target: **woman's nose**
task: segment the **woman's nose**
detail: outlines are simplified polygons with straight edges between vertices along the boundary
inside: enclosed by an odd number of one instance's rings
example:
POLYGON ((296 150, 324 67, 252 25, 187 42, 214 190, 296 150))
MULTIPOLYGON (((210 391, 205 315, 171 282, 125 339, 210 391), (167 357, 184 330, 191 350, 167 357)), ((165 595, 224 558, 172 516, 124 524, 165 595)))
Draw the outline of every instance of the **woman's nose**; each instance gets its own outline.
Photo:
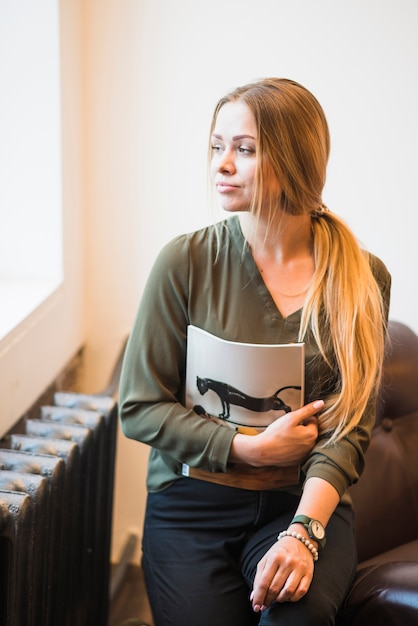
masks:
POLYGON ((218 167, 220 172, 227 173, 231 173, 236 170, 235 169, 235 165, 233 157, 231 150, 225 150, 219 163, 218 167))

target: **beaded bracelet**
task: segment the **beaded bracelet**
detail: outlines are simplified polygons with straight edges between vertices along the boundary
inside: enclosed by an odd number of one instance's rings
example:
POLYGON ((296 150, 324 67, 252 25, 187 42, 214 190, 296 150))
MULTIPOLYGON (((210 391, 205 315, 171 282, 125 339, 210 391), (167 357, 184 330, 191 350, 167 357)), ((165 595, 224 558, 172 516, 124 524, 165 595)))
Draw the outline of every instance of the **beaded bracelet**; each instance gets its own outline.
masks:
POLYGON ((318 551, 312 543, 302 535, 298 533, 287 530, 283 530, 285 531, 280 532, 277 538, 279 540, 284 537, 287 536, 295 538, 302 542, 308 549, 311 553, 314 561, 318 561, 318 551))

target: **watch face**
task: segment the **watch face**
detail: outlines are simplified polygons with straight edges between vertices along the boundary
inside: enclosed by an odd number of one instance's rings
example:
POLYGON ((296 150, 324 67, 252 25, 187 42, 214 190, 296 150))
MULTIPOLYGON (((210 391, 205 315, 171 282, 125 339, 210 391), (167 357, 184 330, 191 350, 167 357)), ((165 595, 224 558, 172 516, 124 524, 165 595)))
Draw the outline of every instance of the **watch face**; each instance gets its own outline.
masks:
POLYGON ((322 525, 318 522, 314 520, 313 520, 311 524, 312 531, 314 536, 319 539, 323 539, 325 535, 325 531, 322 525))

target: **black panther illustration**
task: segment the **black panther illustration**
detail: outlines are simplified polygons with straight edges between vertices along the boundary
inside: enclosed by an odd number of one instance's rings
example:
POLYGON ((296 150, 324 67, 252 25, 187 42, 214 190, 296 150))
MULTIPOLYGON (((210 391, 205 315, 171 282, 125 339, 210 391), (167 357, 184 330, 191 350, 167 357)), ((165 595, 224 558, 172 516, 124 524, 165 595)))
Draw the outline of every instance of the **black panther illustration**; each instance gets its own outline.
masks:
MULTIPOLYGON (((283 401, 279 396, 281 392, 287 389, 293 389, 300 390, 301 386, 286 386, 279 389, 272 395, 268 397, 261 398, 250 396, 239 390, 223 382, 207 378, 201 378, 197 375, 196 384, 201 396, 210 390, 215 392, 218 396, 222 405, 222 412, 218 416, 220 419, 229 420, 230 416, 230 404, 239 406, 255 412, 264 412, 274 410, 280 410, 287 413, 293 409, 283 401)), ((198 414, 206 414, 205 409, 198 405, 193 408, 198 414)))

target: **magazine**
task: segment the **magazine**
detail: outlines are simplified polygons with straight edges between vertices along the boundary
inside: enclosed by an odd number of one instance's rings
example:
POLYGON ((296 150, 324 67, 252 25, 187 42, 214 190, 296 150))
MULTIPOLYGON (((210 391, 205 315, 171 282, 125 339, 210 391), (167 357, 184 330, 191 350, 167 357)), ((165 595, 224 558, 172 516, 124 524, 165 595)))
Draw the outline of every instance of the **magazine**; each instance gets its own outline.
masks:
POLYGON ((186 378, 186 405, 204 418, 214 420, 245 434, 257 434, 283 415, 304 405, 304 343, 278 344, 254 344, 234 342, 222 339, 191 324, 188 328, 187 345, 186 378))

